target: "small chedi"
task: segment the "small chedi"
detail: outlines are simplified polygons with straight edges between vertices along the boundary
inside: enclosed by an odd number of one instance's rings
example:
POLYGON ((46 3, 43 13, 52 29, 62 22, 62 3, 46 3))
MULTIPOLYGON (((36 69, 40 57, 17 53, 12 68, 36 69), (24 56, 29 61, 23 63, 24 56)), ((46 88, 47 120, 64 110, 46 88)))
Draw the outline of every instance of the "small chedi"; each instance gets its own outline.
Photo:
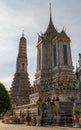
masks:
POLYGON ((13 101, 13 105, 19 106, 18 105, 28 104, 29 102, 30 87, 30 83, 29 78, 27 71, 27 64, 28 66, 27 59, 27 54, 26 50, 27 52, 26 48, 27 44, 26 46, 26 37, 25 39, 24 34, 23 32, 21 39, 20 37, 19 48, 16 64, 16 72, 14 76, 13 83, 12 81, 11 96, 13 101))

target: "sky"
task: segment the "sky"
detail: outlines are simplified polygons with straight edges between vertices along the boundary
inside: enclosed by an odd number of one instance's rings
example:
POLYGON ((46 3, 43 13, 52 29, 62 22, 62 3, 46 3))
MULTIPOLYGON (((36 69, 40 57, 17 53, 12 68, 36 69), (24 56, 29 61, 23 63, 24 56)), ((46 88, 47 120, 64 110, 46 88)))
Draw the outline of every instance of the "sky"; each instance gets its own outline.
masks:
POLYGON ((8 90, 10 89, 13 79, 14 75, 16 71, 16 61, 18 53, 19 42, 20 38, 22 35, 22 30, 24 30, 24 33, 27 40, 27 49, 28 67, 28 71, 31 84, 33 84, 33 82, 35 78, 34 76, 36 71, 36 46, 38 38, 38 32, 40 35, 41 31, 44 33, 48 25, 49 21, 49 3, 51 3, 52 14, 52 18, 55 28, 57 28, 58 32, 60 32, 63 28, 65 29, 68 36, 70 37, 71 41, 71 48, 72 60, 74 67, 76 66, 76 62, 78 62, 78 54, 81 53, 81 14, 80 16, 81 8, 81 0, 0 0, 0 82, 2 82, 8 90))

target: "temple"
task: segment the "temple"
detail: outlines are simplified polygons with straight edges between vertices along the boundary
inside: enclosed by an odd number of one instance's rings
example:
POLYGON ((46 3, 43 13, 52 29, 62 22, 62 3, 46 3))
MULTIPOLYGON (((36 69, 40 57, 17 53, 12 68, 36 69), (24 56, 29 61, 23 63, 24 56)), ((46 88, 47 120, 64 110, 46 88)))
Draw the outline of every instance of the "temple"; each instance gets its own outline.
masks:
MULTIPOLYGON (((76 70, 76 75, 74 72, 74 68, 72 63, 71 46, 71 42, 70 37, 69 37, 64 29, 60 32, 57 31, 53 22, 52 18, 51 3, 50 6, 50 12, 49 23, 44 33, 38 34, 38 39, 36 47, 37 47, 37 63, 35 76, 35 80, 33 85, 31 88, 30 85, 28 75, 26 67, 27 66, 26 45, 26 40, 23 36, 20 40, 19 49, 19 53, 17 58, 16 71, 12 86, 12 96, 15 103, 23 104, 27 104, 24 106, 25 105, 20 105, 14 109, 17 114, 19 110, 24 111, 25 114, 27 109, 32 117, 34 116, 39 117, 39 115, 41 119, 41 123, 50 122, 50 121, 54 123, 54 119, 56 118, 57 122, 58 123, 62 122, 65 117, 69 119, 70 123, 73 120, 70 120, 72 116, 72 112, 74 104, 75 103, 80 105, 81 107, 80 99, 81 101, 81 91, 77 90, 76 86, 78 81, 77 76, 80 75, 76 70), (77 93, 77 91, 78 92, 78 96, 77 93)), ((79 64, 80 62, 79 71, 81 68, 81 55, 78 56, 80 57, 79 64)), ((78 77, 81 78, 81 76, 78 77)))

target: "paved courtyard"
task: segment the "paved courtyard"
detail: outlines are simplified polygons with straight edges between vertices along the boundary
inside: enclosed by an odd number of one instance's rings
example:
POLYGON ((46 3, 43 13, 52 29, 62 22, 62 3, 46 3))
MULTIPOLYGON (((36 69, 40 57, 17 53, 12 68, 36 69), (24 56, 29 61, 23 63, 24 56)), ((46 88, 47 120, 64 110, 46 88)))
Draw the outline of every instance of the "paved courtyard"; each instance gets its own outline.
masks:
POLYGON ((55 126, 51 127, 52 126, 48 127, 39 127, 33 126, 19 125, 14 125, 8 124, 4 124, 0 122, 0 130, 81 130, 81 128, 76 128, 62 127, 55 126))

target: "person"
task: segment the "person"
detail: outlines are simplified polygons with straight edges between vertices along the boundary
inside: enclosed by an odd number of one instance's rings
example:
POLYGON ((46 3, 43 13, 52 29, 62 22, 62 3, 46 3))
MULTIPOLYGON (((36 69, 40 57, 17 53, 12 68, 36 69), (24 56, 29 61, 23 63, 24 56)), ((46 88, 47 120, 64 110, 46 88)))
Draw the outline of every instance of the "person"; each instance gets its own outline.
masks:
POLYGON ((31 119, 30 114, 29 116, 29 112, 28 115, 26 117, 27 125, 30 125, 31 119))

